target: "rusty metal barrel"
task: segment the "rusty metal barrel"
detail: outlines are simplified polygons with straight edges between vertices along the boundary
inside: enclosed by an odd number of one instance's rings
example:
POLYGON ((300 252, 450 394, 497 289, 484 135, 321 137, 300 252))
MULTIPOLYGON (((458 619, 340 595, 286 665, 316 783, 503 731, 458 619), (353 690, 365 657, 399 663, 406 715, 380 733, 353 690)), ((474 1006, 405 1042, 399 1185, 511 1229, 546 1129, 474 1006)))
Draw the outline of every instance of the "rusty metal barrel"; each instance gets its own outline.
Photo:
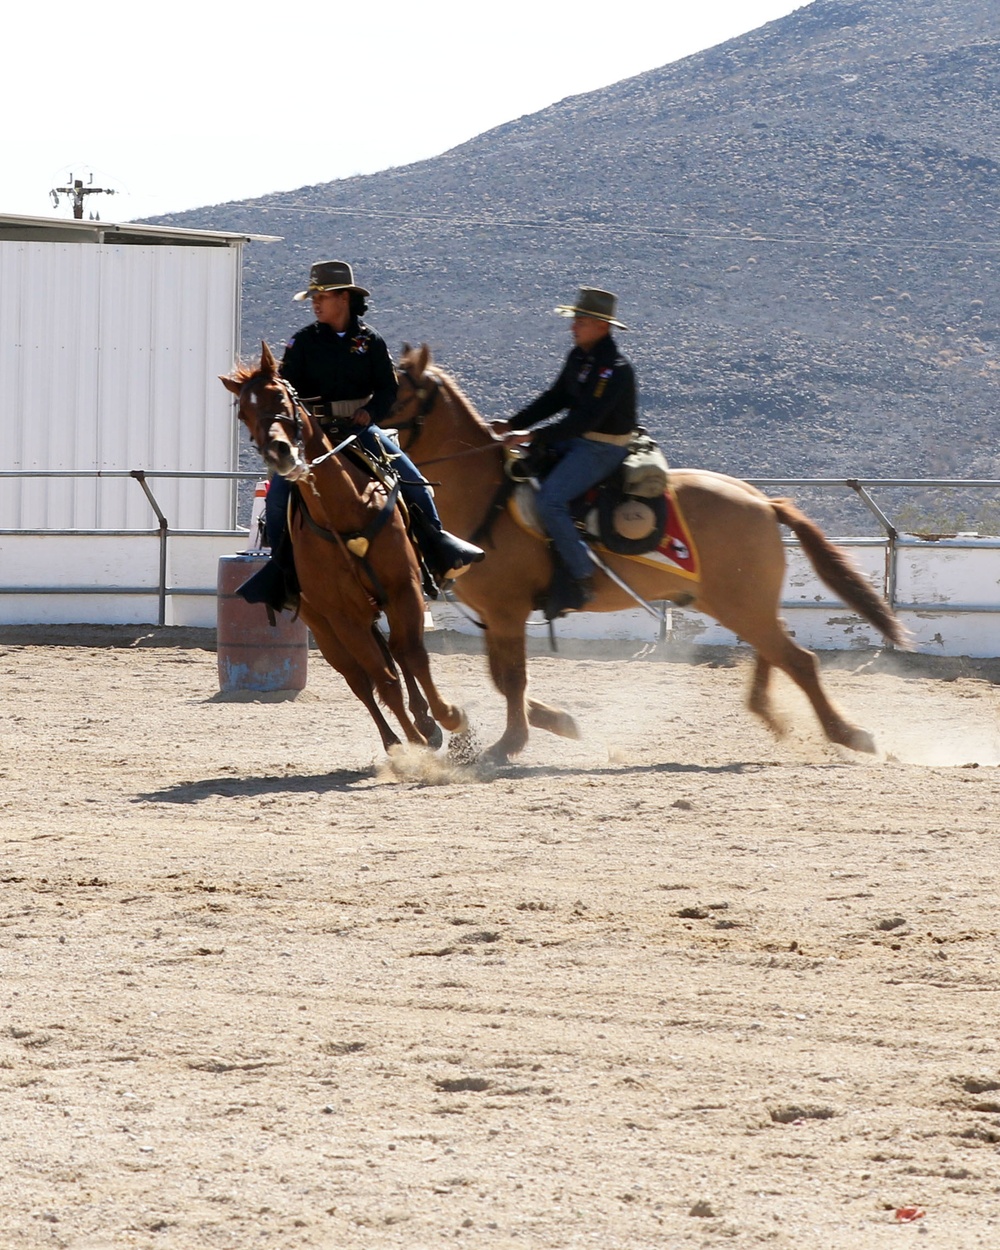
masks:
POLYGON ((276 626, 270 626, 267 609, 263 604, 249 604, 235 592, 266 563, 267 555, 245 553, 219 557, 217 584, 217 657, 220 688, 221 692, 297 690, 305 689, 307 674, 308 632, 304 622, 285 610, 275 614, 276 626))

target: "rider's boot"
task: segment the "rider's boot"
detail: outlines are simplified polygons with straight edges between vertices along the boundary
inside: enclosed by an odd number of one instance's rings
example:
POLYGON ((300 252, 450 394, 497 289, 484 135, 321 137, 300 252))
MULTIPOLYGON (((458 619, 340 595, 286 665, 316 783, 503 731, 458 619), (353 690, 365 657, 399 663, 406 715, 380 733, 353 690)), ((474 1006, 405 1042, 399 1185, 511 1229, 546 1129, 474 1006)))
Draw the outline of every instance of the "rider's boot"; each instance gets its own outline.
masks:
POLYGON ((542 606, 547 619, 551 621, 563 616, 569 612, 583 610, 595 598, 596 594, 592 577, 574 578, 565 565, 552 548, 553 562, 553 575, 542 606))
POLYGON ((466 571, 471 564, 481 561, 486 556, 483 549, 444 530, 436 513, 429 518, 423 508, 411 504, 410 509, 411 524, 415 537, 430 571, 438 582, 453 579, 466 571))
POLYGON ((275 475, 271 480, 265 504, 265 529, 271 555, 266 564, 238 589, 237 593, 248 603, 262 603, 275 611, 288 610, 296 613, 301 602, 290 541, 287 531, 287 505, 290 488, 285 478, 275 475))

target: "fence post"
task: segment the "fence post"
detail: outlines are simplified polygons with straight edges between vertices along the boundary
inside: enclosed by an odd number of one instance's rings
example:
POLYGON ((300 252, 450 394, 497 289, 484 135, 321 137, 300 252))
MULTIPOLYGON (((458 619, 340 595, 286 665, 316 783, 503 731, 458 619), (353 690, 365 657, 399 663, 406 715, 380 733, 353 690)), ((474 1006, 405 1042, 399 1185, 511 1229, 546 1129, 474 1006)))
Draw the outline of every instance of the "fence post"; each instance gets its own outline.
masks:
POLYGON ((858 479, 846 479, 846 485, 855 491, 863 502, 878 520, 887 537, 885 582, 885 597, 890 607, 895 609, 897 573, 897 559, 898 549, 897 545, 898 531, 886 515, 878 506, 858 479))
POLYGON ((141 486, 158 520, 159 534, 159 570, 158 593, 158 625, 165 626, 166 609, 167 551, 168 523, 149 487, 144 470, 133 470, 129 473, 141 486))

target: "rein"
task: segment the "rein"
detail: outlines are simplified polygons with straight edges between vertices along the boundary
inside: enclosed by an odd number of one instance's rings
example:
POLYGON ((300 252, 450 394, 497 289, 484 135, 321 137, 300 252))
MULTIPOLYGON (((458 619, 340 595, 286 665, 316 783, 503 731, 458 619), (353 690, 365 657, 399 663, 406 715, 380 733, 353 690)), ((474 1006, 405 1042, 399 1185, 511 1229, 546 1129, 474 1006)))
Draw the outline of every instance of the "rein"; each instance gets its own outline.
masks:
MULTIPOLYGON (((443 388, 440 378, 426 372, 419 381, 407 368, 400 371, 409 383, 418 401, 418 411, 413 417, 395 425, 396 431, 414 431, 413 438, 405 449, 408 454, 422 432, 429 416, 443 388), (428 379, 432 385, 426 385, 423 379, 428 379)), ((493 526, 505 507, 516 484, 505 472, 499 487, 491 500, 481 521, 472 533, 470 541, 479 544, 491 543, 490 537, 493 526)), ((422 469, 428 466, 486 452, 494 452, 498 447, 502 449, 503 441, 490 433, 490 441, 481 446, 469 448, 447 455, 414 462, 417 468, 422 469)))
POLYGON ((352 433, 345 438, 339 443, 313 461, 307 463, 309 469, 319 465, 329 458, 336 455, 357 439, 356 435, 352 433))
POLYGON ((495 438, 493 442, 479 447, 471 448, 444 456, 436 457, 428 460, 414 461, 418 468, 448 461, 467 456, 494 451, 498 446, 502 446, 502 441, 495 438))
MULTIPOLYGON (((432 385, 428 386, 414 378, 408 370, 402 370, 403 375, 413 388, 414 396, 418 401, 418 408, 414 416, 404 421, 393 424, 391 428, 395 429, 397 433, 412 432, 413 436, 404 450, 408 455, 423 432, 427 418, 432 410, 442 389, 441 380, 428 373, 424 373, 424 378, 429 380, 432 385)), ((471 448, 448 455, 414 462, 419 468, 494 450, 498 446, 502 446, 502 441, 493 436, 493 441, 480 447, 471 448)))

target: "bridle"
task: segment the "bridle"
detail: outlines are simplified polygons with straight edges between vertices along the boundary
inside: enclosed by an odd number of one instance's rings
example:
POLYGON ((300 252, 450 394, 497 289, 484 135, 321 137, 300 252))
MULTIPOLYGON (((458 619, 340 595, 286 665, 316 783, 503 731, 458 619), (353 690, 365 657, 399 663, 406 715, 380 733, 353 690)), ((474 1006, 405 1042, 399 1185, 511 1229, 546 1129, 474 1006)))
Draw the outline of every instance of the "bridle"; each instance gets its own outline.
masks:
MULTIPOLYGON (((275 421, 284 426, 290 426, 290 439, 295 451, 295 467, 285 477, 291 482, 296 482, 308 475, 312 468, 334 452, 327 452, 312 463, 306 459, 304 443, 304 425, 302 417, 304 406, 291 383, 277 374, 268 381, 275 383, 282 395, 283 405, 281 413, 266 416, 260 420, 268 420, 272 425, 275 421)), ((263 446, 257 445, 263 455, 274 440, 268 439, 263 446)), ((251 439, 256 444, 257 440, 251 435, 251 439)))
POLYGON ((428 416, 433 408, 441 389, 440 380, 425 372, 421 379, 417 379, 405 368, 399 371, 409 383, 413 391, 413 397, 417 402, 417 409, 413 416, 404 421, 392 421, 392 428, 399 433, 409 433, 413 435, 402 449, 407 452, 413 447, 421 435, 428 416))

